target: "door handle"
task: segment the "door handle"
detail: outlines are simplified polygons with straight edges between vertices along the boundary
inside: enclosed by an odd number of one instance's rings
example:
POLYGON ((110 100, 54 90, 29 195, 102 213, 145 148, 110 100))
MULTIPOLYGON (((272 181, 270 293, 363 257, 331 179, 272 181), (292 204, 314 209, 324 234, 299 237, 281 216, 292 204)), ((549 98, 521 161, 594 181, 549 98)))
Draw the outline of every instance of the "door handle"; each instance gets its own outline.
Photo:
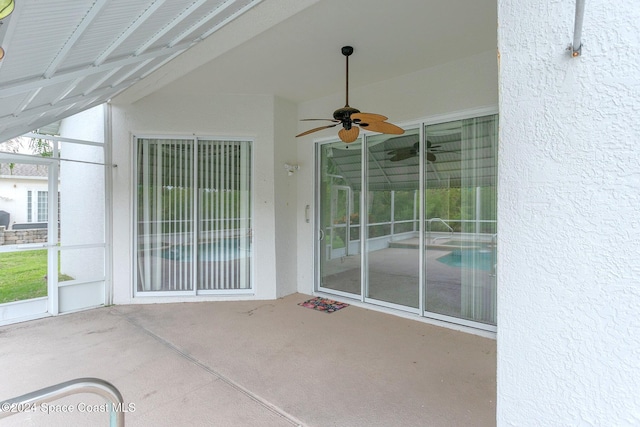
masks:
POLYGON ((320 236, 319 241, 325 240, 324 239, 325 237, 325 233, 323 229, 320 229, 319 232, 320 232, 320 236))

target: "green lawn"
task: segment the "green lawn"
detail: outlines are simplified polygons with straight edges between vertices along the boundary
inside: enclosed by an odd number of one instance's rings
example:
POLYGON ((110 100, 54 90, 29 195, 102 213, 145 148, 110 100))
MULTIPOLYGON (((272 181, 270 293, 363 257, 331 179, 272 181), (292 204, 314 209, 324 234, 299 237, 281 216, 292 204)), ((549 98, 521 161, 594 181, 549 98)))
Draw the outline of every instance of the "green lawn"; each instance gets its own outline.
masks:
MULTIPOLYGON (((47 249, 40 249, 38 250, 13 252, 11 253, 0 253, 0 304, 3 303, 34 298, 47 296, 47 282, 46 278, 47 270, 47 249)), ((73 280, 70 276, 60 275, 58 280, 73 280)))

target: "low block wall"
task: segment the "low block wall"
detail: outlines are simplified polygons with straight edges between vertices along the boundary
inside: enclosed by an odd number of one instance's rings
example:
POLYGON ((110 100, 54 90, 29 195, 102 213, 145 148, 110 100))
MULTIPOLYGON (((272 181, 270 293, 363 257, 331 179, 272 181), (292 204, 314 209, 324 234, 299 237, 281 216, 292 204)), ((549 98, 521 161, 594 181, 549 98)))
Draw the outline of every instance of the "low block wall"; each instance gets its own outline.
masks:
POLYGON ((47 229, 34 229, 12 230, 6 230, 6 227, 0 225, 0 245, 28 244, 29 243, 43 243, 47 242, 47 229))

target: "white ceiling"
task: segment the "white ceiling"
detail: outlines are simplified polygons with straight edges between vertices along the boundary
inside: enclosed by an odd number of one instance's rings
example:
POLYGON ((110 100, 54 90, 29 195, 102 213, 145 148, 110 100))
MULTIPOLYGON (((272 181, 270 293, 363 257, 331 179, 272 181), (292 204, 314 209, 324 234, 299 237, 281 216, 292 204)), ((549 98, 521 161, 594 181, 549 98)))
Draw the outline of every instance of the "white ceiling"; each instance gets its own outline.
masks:
POLYGON ((350 60, 350 87, 366 85, 496 48, 496 0, 253 0, 154 0, 46 0, 16 0, 16 11, 0 25, 0 45, 8 52, 0 64, 0 141, 21 134, 110 99, 117 93, 116 102, 134 102, 175 80, 176 90, 192 81, 191 76, 209 78, 209 90, 231 93, 270 94, 301 102, 344 91, 344 58, 339 51, 343 45, 352 45, 356 49, 350 60), (213 18, 186 37, 178 36, 223 3, 227 11, 213 18), (190 46, 190 41, 211 31, 217 24, 220 28, 200 43, 190 46), (234 10, 238 17, 224 27, 220 25, 234 10), (189 8, 194 9, 183 21, 175 22, 189 8))
MULTIPOLYGON (((340 50, 343 45, 351 45, 356 49, 350 59, 350 87, 367 85, 478 53, 497 49, 497 13, 495 0, 315 0, 306 8, 274 25, 234 48, 224 52, 195 70, 193 77, 209 77, 208 91, 218 91, 230 93, 274 94, 296 102, 311 100, 344 91, 345 77, 345 62, 340 50)), ((282 0, 265 0, 235 22, 239 32, 250 31, 255 21, 252 16, 269 16, 273 5, 286 3, 282 0)), ((190 57, 206 57, 210 51, 205 42, 174 61, 158 73, 188 69, 190 57)), ((123 95, 122 99, 132 103, 170 80, 156 80, 150 79, 146 88, 140 83, 123 95)), ((224 35, 220 32, 211 37, 212 41, 224 35)), ((186 84, 194 80, 189 76, 181 81, 186 84)))

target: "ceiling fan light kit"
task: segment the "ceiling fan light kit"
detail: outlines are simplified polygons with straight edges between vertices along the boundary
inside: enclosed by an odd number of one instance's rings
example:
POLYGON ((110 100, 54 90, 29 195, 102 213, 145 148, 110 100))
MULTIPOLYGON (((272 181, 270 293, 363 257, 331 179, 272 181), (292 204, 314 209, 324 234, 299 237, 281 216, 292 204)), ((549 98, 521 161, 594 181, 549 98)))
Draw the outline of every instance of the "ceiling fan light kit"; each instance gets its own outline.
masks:
POLYGON ((304 121, 310 121, 321 120, 334 122, 332 124, 311 129, 295 136, 298 137, 303 136, 318 131, 334 127, 341 124, 343 128, 338 133, 339 138, 346 143, 354 142, 358 138, 360 128, 384 134, 394 134, 399 135, 404 133, 403 129, 386 121, 387 117, 382 115, 370 113, 363 113, 359 110, 349 106, 349 64, 348 59, 354 50, 352 46, 344 46, 341 51, 346 59, 346 99, 345 106, 334 111, 333 115, 333 119, 301 119, 304 121))

